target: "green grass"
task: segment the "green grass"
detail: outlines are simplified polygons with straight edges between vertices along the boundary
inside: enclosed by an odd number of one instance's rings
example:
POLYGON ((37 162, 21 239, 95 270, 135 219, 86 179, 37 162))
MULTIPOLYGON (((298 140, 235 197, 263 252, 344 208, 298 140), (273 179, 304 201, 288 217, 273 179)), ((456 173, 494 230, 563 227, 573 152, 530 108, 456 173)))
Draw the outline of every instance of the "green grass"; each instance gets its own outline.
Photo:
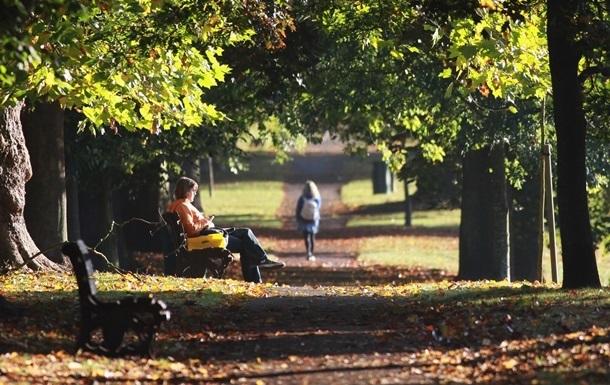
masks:
POLYGON ((458 240, 457 236, 438 236, 417 235, 413 236, 383 236, 370 238, 362 241, 359 247, 358 259, 365 262, 378 264, 393 265, 418 266, 441 269, 445 270, 451 273, 457 273, 458 263, 458 240))
POLYGON ((283 197, 282 183, 274 181, 248 181, 244 182, 218 183, 215 188, 213 197, 209 197, 207 191, 203 186, 200 190, 200 196, 202 205, 207 215, 215 215, 214 223, 218 226, 228 227, 237 226, 281 228, 281 222, 275 215, 281 204, 283 197))
MULTIPOLYGON (((416 228, 445 229, 458 229, 460 221, 460 209, 454 209, 452 210, 436 210, 414 211, 412 214, 412 226, 416 228)), ((364 215, 354 215, 347 223, 347 227, 402 225, 404 224, 404 212, 395 212, 391 213, 364 215)))
MULTIPOLYGON (((404 214, 403 207, 400 203, 404 201, 404 191, 401 182, 396 181, 399 185, 395 187, 394 191, 388 194, 373 194, 371 180, 353 180, 343 186, 341 192, 341 198, 344 204, 355 210, 347 224, 348 227, 367 226, 404 225, 404 214), (367 209, 367 214, 359 214, 357 209, 367 209)), ((412 217, 412 226, 419 227, 446 229, 458 229, 460 217, 460 210, 436 210, 414 211, 412 217)), ((413 184, 409 186, 411 196, 415 193, 416 188, 413 184)))
MULTIPOLYGON (((410 235, 387 237, 376 237, 362 240, 359 249, 359 259, 365 262, 394 265, 421 266, 444 269, 450 272, 457 272, 458 264, 458 240, 457 236, 410 235)), ((414 212, 413 219, 413 226, 427 228, 459 228, 459 210, 431 210, 414 212)), ((404 218, 401 212, 381 215, 356 217, 348 222, 348 226, 375 226, 402 225, 404 218)), ((604 254, 601 250, 597 250, 597 265, 601 283, 605 286, 610 286, 610 255, 604 254)), ((548 236, 545 232, 545 247, 543 253, 543 275, 545 282, 552 282, 550 251, 548 245, 548 236)), ((563 270, 561 256, 561 247, 558 239, 557 244, 557 263, 559 284, 562 280, 563 270)))
MULTIPOLYGON (((225 166, 221 166, 215 165, 214 174, 216 182, 225 183, 232 182, 255 181, 283 181, 290 172, 292 167, 290 160, 280 164, 273 153, 269 152, 251 152, 245 163, 246 169, 240 171, 236 174, 232 172, 225 166)), ((208 189, 206 184, 205 189, 208 189)))
POLYGON ((369 179, 361 179, 357 180, 354 180, 344 185, 341 190, 341 198, 343 203, 351 207, 355 206, 372 205, 394 202, 399 202, 404 200, 404 192, 401 182, 395 181, 395 186, 394 191, 388 194, 373 194, 373 190, 372 181, 369 179))
MULTIPOLYGON (((422 266, 442 269, 453 273, 457 273, 458 259, 458 242, 457 235, 440 236, 432 233, 428 235, 419 233, 415 235, 403 235, 370 237, 359 241, 358 259, 365 262, 392 265, 422 266)), ((404 191, 400 181, 393 192, 389 194, 373 194, 371 180, 354 180, 343 186, 341 193, 343 202, 355 211, 347 223, 347 227, 394 226, 402 226, 404 222, 403 206, 399 204, 404 200, 404 191), (368 214, 357 214, 358 209, 369 209, 368 214)), ((429 210, 425 211, 414 211, 412 217, 412 224, 413 228, 438 229, 450 229, 457 230, 460 218, 460 210, 429 210)), ((410 194, 415 193, 415 187, 410 185, 410 194)))

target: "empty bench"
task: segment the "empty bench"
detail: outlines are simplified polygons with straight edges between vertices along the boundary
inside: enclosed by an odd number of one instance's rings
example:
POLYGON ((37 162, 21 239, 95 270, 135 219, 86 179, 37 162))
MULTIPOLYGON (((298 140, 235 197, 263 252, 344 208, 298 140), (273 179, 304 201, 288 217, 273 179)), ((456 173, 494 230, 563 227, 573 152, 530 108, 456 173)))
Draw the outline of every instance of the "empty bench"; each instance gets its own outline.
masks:
POLYGON ((119 300, 106 302, 98 299, 95 281, 92 277, 94 270, 91 260, 90 249, 80 240, 76 242, 68 242, 63 245, 62 252, 70 258, 77 281, 81 316, 80 321, 80 329, 77 339, 77 349, 91 351, 95 353, 113 356, 128 354, 153 356, 152 344, 162 323, 170 319, 170 312, 164 302, 151 296, 134 297, 130 296, 119 300))

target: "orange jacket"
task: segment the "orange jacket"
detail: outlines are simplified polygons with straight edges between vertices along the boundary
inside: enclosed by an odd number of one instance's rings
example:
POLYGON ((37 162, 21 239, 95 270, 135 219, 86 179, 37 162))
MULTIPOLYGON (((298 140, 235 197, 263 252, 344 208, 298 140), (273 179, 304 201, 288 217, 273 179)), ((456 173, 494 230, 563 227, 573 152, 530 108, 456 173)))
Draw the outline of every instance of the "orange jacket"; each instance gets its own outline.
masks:
POLYGON ((177 199, 168 205, 168 211, 177 213, 180 219, 181 224, 186 232, 188 237, 195 237, 199 235, 200 231, 204 229, 208 226, 208 222, 202 213, 198 209, 185 199, 177 199))

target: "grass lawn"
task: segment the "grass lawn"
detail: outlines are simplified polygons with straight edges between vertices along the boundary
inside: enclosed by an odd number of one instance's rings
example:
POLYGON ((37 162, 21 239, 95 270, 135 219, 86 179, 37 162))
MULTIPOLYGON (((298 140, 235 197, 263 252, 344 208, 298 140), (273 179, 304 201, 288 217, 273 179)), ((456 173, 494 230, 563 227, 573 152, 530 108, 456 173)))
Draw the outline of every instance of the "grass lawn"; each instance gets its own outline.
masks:
MULTIPOLYGON (((445 230, 455 230, 455 235, 421 234, 410 234, 391 236, 381 236, 362 239, 359 243, 359 260, 371 263, 427 267, 443 269, 451 273, 458 273, 458 233, 460 217, 460 210, 430 210, 413 212, 412 223, 414 229, 445 230)), ((404 223, 404 214, 399 203, 405 198, 401 189, 390 194, 372 194, 371 180, 356 180, 346 184, 343 188, 341 194, 343 202, 351 208, 353 213, 347 223, 347 227, 387 226, 401 227, 404 223), (367 208, 371 209, 359 214, 360 209, 367 208)), ((602 285, 610 287, 610 255, 597 250, 597 264, 602 285)), ((543 277, 546 282, 551 282, 551 270, 550 253, 548 245, 548 233, 545 233, 545 246, 543 258, 543 277)), ((563 271, 560 254, 558 258, 558 278, 561 283, 563 271)), ((560 253, 561 248, 558 228, 557 251, 560 253)))
MULTIPOLYGON (((457 230, 459 226, 459 210, 428 210, 430 211, 414 211, 412 219, 413 231, 405 230, 405 235, 383 236, 364 238, 359 242, 359 259, 366 262, 383 264, 417 266, 443 269, 450 273, 457 273, 458 267, 458 235, 457 230), (444 234, 445 230, 451 231, 444 234)), ((404 213, 392 213, 387 214, 360 216, 354 218, 348 222, 348 226, 386 226, 391 225, 402 226, 404 219, 404 213)))
POLYGON ((360 240, 358 259, 368 263, 414 266, 441 269, 453 274, 457 273, 458 267, 458 238, 455 236, 438 236, 416 235, 412 236, 383 236, 360 240))
POLYGON ((278 181, 245 181, 243 182, 229 182, 216 184, 213 197, 209 197, 205 187, 200 188, 200 196, 202 205, 207 215, 215 215, 214 223, 218 226, 228 227, 235 226, 260 227, 277 228, 281 227, 281 221, 276 217, 276 213, 281 204, 283 197, 283 184, 278 181))
POLYGON ((343 203, 351 207, 357 207, 367 205, 374 205, 387 203, 404 201, 404 191, 402 186, 402 182, 395 181, 396 184, 393 192, 386 194, 373 194, 372 180, 368 179, 357 179, 345 184, 341 190, 341 198, 343 203))
MULTIPOLYGON (((459 228, 460 216, 460 210, 456 209, 450 210, 436 210, 414 211, 412 214, 412 226, 415 228, 424 228, 440 230, 457 230, 459 228)), ((391 225, 402 226, 404 223, 404 212, 400 211, 390 213, 354 215, 347 223, 347 227, 368 226, 383 226, 391 225)))
MULTIPOLYGON (((428 210, 413 212, 412 221, 413 231, 405 230, 405 235, 378 236, 361 239, 358 244, 359 260, 370 263, 396 265, 418 266, 442 269, 452 273, 457 273, 458 263, 458 241, 457 232, 460 214, 459 210, 428 210)), ((404 192, 400 181, 391 194, 373 194, 371 180, 354 180, 343 186, 341 193, 342 201, 353 210, 347 223, 347 227, 393 227, 402 228, 404 221, 403 207, 399 204, 404 200, 404 192)), ((410 194, 414 193, 415 188, 411 186, 410 194)))

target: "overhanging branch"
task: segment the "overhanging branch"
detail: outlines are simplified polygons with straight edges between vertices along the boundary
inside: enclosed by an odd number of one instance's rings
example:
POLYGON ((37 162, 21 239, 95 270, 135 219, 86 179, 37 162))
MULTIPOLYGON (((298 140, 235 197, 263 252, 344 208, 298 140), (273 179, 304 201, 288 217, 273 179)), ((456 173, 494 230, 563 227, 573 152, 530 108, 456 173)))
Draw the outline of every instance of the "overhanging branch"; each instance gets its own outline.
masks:
POLYGON ((595 66, 591 66, 586 68, 578 75, 578 79, 581 84, 583 83, 589 78, 595 75, 600 74, 604 76, 605 77, 610 77, 610 67, 595 66))

